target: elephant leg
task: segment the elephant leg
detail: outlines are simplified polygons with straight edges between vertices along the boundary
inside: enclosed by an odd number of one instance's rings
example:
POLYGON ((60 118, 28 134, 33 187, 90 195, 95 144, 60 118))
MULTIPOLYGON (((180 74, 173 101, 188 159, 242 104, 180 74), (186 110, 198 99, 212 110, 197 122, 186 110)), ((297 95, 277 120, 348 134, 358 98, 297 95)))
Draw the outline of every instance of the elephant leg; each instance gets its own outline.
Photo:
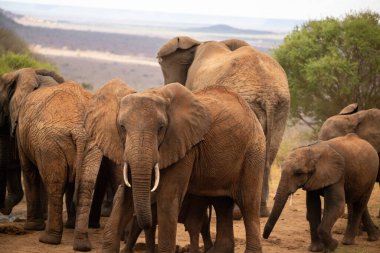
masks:
POLYGON ((121 252, 124 253, 132 253, 135 251, 133 250, 137 240, 142 231, 143 230, 139 227, 138 222, 136 216, 133 216, 132 220, 130 220, 128 225, 129 229, 129 231, 125 246, 121 252))
POLYGON ((109 217, 112 210, 112 204, 113 200, 114 192, 111 186, 109 185, 107 185, 105 193, 105 198, 103 201, 101 208, 101 216, 104 217, 109 217))
POLYGON ((267 206, 267 202, 269 194, 269 181, 270 167, 265 167, 263 180, 263 184, 261 197, 260 210, 260 217, 268 217, 270 213, 269 209, 267 206))
POLYGON ((24 228, 27 230, 44 230, 45 226, 43 208, 43 204, 40 198, 40 187, 42 187, 42 183, 37 167, 32 164, 20 150, 20 159, 21 167, 23 171, 23 178, 25 189, 25 193, 27 205, 27 219, 24 228))
POLYGON ((73 183, 68 183, 66 187, 65 199, 67 215, 67 221, 65 225, 66 228, 71 228, 71 229, 75 228, 75 208, 73 202, 73 197, 75 188, 75 184, 73 183))
POLYGON ((118 252, 120 247, 120 241, 121 235, 128 221, 132 219, 133 215, 133 209, 132 192, 130 188, 126 188, 124 185, 120 185, 114 197, 113 208, 110 216, 105 226, 103 235, 102 252, 105 253, 111 253, 118 252))
POLYGON ((24 194, 23 192, 21 178, 21 170, 20 165, 18 160, 12 160, 13 164, 9 164, 6 175, 6 188, 7 192, 6 197, 4 202, 4 206, 3 213, 6 214, 10 214, 14 206, 18 204, 22 199, 24 194))
POLYGON ((245 159, 242 168, 242 173, 239 186, 238 191, 234 200, 241 210, 246 232, 246 248, 245 253, 262 252, 260 237, 260 205, 263 174, 263 170, 265 161, 261 160, 261 163, 255 156, 256 151, 252 148, 247 150, 245 159))
POLYGON ((210 253, 234 253, 234 246, 233 223, 232 215, 234 204, 233 200, 227 197, 219 197, 215 198, 214 197, 212 202, 216 212, 217 222, 217 229, 216 240, 214 246, 212 249, 206 252, 210 253))
POLYGON ((368 210, 368 207, 366 207, 364 211, 362 216, 362 220, 364 227, 367 232, 368 236, 368 241, 376 241, 379 239, 379 235, 380 235, 379 231, 375 224, 373 222, 368 210))
POLYGON ((108 184, 109 179, 108 181, 107 173, 110 173, 106 170, 108 169, 105 163, 105 158, 103 157, 100 167, 98 175, 96 180, 94 193, 93 196, 92 201, 89 218, 89 227, 92 228, 99 228, 100 226, 101 209, 104 198, 106 192, 106 188, 108 184))
POLYGON ((186 193, 192 170, 194 161, 194 152, 188 152, 185 157, 180 160, 173 169, 166 169, 161 171, 161 178, 159 188, 157 192, 157 211, 159 231, 158 232, 158 245, 160 253, 174 253, 176 248, 176 237, 177 223, 181 205, 186 193), (180 171, 180 177, 178 174, 180 171))
POLYGON ((339 183, 329 186, 324 189, 324 206, 323 217, 317 231, 319 237, 322 241, 324 245, 325 252, 330 252, 335 250, 338 245, 338 241, 332 238, 331 231, 333 226, 337 220, 344 212, 345 200, 344 189, 343 185, 339 183))
POLYGON ((157 206, 158 205, 154 204, 152 206, 152 227, 144 230, 145 235, 146 247, 146 252, 149 253, 155 253, 155 238, 157 223, 157 206))
POLYGON ((213 243, 211 237, 210 228, 211 214, 212 210, 212 206, 210 205, 208 205, 208 209, 210 210, 209 214, 206 209, 206 213, 204 216, 202 224, 201 233, 204 245, 204 252, 206 252, 213 247, 213 243))
POLYGON ((44 243, 51 244, 60 244, 62 236, 63 228, 63 221, 62 217, 63 205, 63 196, 65 191, 67 170, 66 163, 65 159, 59 154, 54 155, 50 153, 49 155, 44 156, 38 164, 40 171, 41 177, 44 181, 44 185, 47 193, 48 203, 48 215, 47 226, 43 234, 39 237, 39 241, 44 243), (60 163, 56 161, 64 161, 60 163))
POLYGON ((77 211, 74 238, 73 249, 77 251, 91 251, 91 244, 88 238, 88 227, 89 215, 91 204, 92 196, 103 155, 101 151, 93 144, 87 151, 82 163, 82 167, 80 173, 76 174, 79 176, 79 180, 75 180, 80 184, 77 187, 77 192, 76 194, 77 202, 76 213, 77 211))
POLYGON ((4 210, 5 203, 6 189, 6 170, 4 168, 0 167, 0 209, 1 213, 6 214, 7 216, 7 212, 8 211, 4 210))
POLYGON ((349 217, 344 237, 342 241, 342 243, 346 245, 350 245, 354 244, 355 238, 359 230, 360 221, 362 220, 362 217, 367 208, 368 198, 369 200, 369 195, 364 197, 360 200, 359 201, 352 204, 352 213, 349 217))
MULTIPOLYGON (((199 253, 199 235, 201 231, 205 233, 202 235, 205 244, 205 248, 211 238, 210 231, 207 235, 207 228, 209 225, 207 213, 208 201, 207 197, 201 197, 189 194, 187 194, 182 204, 181 211, 179 217, 179 222, 183 222, 186 230, 190 236, 190 246, 189 253, 199 253)), ((210 248, 208 244, 207 246, 210 248)), ((211 244, 212 247, 212 241, 211 244)))
POLYGON ((319 224, 320 226, 321 220, 321 201, 318 192, 314 191, 307 191, 307 196, 306 200, 307 204, 307 219, 309 223, 310 227, 311 244, 308 248, 309 251, 315 252, 319 252, 323 251, 324 248, 323 243, 319 237, 317 231, 319 224))

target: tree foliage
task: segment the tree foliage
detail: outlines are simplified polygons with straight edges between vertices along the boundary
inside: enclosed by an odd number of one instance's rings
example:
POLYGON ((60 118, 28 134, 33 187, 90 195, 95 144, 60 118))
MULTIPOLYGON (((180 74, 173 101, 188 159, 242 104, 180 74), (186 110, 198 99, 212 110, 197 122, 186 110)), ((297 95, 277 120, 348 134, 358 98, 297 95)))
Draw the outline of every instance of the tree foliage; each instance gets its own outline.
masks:
POLYGON ((356 102, 361 109, 376 107, 380 108, 380 14, 368 11, 349 14, 343 19, 329 18, 318 21, 310 21, 294 29, 292 33, 285 37, 284 43, 274 50, 274 56, 284 68, 288 76, 291 98, 291 118, 296 119, 301 119, 309 124, 314 129, 318 128, 325 119, 337 113, 348 104, 356 102))

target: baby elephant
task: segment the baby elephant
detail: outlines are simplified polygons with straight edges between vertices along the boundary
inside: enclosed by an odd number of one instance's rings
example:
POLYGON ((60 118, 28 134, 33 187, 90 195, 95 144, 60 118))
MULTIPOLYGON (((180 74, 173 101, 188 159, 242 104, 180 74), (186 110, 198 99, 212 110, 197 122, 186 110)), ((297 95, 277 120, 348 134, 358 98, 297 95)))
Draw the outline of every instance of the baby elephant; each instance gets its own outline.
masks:
POLYGON ((310 224, 311 244, 308 249, 315 252, 320 251, 329 252, 336 249, 339 242, 331 237, 331 230, 336 221, 344 213, 344 203, 348 204, 348 223, 343 240, 343 244, 353 244, 361 218, 368 234, 368 240, 373 241, 378 239, 379 233, 372 221, 367 209, 367 204, 376 179, 379 162, 378 154, 371 145, 354 134, 349 134, 343 137, 339 137, 326 141, 321 141, 314 144, 296 149, 291 152, 283 164, 281 177, 275 198, 274 206, 264 229, 263 237, 268 238, 279 217, 288 197, 301 187, 307 191, 307 218, 310 224), (320 196, 324 196, 324 206, 323 217, 321 221, 321 205, 320 196))

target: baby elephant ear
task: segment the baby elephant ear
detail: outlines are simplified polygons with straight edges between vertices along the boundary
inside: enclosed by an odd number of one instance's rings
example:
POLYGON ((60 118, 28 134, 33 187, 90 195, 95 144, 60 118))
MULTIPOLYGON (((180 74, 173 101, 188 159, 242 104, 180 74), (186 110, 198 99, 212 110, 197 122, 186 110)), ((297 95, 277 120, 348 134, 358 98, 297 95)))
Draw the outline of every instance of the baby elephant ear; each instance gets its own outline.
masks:
POLYGON ((358 104, 356 103, 352 103, 354 104, 351 104, 342 109, 339 113, 339 115, 345 115, 352 114, 358 112, 358 104))
POLYGON ((323 142, 321 142, 310 147, 309 153, 310 165, 311 169, 310 171, 311 175, 309 179, 304 186, 304 189, 308 191, 318 190, 338 182, 342 177, 344 173, 345 162, 343 156, 341 155, 333 148, 330 145, 323 142))
POLYGON ((241 47, 246 46, 251 46, 248 43, 242 40, 236 39, 227 39, 229 40, 220 41, 223 43, 232 51, 233 51, 241 47))
POLYGON ((159 153, 160 157, 159 162, 161 168, 165 168, 176 162, 185 156, 186 152, 199 142, 203 140, 204 136, 209 130, 212 121, 211 114, 207 107, 200 102, 194 95, 192 92, 179 83, 172 83, 160 88, 160 92, 168 101, 167 113, 168 119, 168 124, 164 139, 159 148, 159 153))
POLYGON ((158 53, 157 54, 157 58, 162 58, 160 57, 166 56, 172 53, 173 53, 179 49, 185 50, 201 44, 202 43, 198 41, 187 36, 180 36, 182 37, 177 37, 173 38, 166 43, 160 48, 158 53))
POLYGON ((117 125, 117 117, 119 109, 119 104, 122 98, 128 95, 137 92, 119 79, 112 79, 96 92, 93 96, 88 107, 85 122, 85 127, 87 132, 100 148, 105 156, 119 164, 123 164, 123 156, 124 144, 119 134, 119 131, 117 125))

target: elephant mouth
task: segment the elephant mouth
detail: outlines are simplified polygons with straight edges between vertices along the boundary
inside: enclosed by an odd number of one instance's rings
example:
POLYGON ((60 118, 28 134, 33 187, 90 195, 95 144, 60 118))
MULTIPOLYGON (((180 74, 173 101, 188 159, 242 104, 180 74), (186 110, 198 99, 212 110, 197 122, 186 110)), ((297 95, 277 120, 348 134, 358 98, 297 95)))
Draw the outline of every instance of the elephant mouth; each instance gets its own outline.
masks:
MULTIPOLYGON (((158 187, 160 179, 160 169, 158 163, 156 163, 154 167, 154 171, 155 179, 153 187, 151 190, 151 192, 154 192, 158 187)), ((123 173, 124 184, 128 187, 132 187, 133 186, 129 183, 128 174, 128 162, 124 162, 123 173)))

